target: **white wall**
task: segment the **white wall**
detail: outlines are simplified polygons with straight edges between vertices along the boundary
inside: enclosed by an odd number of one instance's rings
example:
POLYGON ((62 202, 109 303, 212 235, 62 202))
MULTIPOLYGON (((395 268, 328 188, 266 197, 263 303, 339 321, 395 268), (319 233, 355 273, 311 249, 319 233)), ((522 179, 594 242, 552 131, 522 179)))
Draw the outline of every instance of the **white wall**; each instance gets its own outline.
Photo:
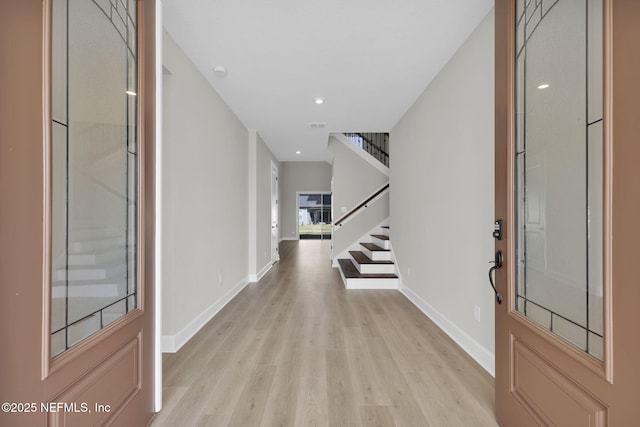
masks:
POLYGON ((403 291, 490 372, 494 370, 494 296, 489 284, 487 274, 493 254, 492 226, 494 217, 494 21, 492 11, 483 21, 392 130, 390 137, 390 228, 391 240, 403 283, 403 291), (476 304, 480 308, 481 322, 474 321, 474 308, 476 304))
POLYGON ((163 265, 163 348, 177 350, 226 301, 248 282, 248 220, 249 158, 247 130, 167 33, 165 33, 163 55, 165 67, 170 74, 163 76, 164 136, 163 180, 164 188, 162 229, 164 238, 163 265))
POLYGON ((259 273, 264 271, 271 261, 271 185, 272 163, 273 161, 278 167, 279 163, 257 132, 250 129, 249 134, 249 217, 249 276, 252 281, 259 280, 259 273))
POLYGON ((296 195, 296 191, 308 191, 331 192, 331 165, 325 162, 280 162, 279 176, 280 188, 279 186, 280 208, 280 239, 295 239, 297 235, 298 217, 296 195))
MULTIPOLYGON (((333 205, 334 221, 338 219, 364 201, 389 181, 389 177, 373 166, 332 135, 329 139, 329 149, 333 156, 332 168, 334 189, 333 194, 333 205)), ((338 256, 363 235, 386 219, 389 215, 389 200, 385 195, 368 208, 362 211, 343 226, 334 230, 333 243, 333 253, 338 256)))

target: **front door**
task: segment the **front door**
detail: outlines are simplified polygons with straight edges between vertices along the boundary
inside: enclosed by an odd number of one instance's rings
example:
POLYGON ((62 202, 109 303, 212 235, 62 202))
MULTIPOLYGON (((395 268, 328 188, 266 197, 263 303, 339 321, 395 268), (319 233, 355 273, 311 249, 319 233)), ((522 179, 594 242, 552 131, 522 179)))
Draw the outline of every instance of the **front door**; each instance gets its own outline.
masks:
POLYGON ((0 124, 0 403, 0 426, 147 425, 153 414, 153 290, 154 78, 154 0, 8 0, 0 2, 0 124))
POLYGON ((496 219, 502 219, 503 234, 497 233, 495 249, 502 254, 502 267, 496 270, 497 291, 504 296, 502 303, 496 302, 496 415, 501 426, 640 426, 640 342, 638 338, 640 289, 638 283, 640 188, 640 129, 637 103, 640 99, 640 51, 637 46, 640 35, 640 2, 613 0, 501 0, 496 2, 496 204, 496 219))

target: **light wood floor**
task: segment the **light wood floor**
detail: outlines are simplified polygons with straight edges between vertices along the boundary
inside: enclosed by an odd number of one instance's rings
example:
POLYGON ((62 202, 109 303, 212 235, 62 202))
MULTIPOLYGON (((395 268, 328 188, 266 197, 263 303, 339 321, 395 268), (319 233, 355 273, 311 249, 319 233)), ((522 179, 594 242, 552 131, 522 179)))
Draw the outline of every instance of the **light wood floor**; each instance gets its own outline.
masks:
POLYGON ((307 241, 286 241, 281 244, 281 259, 259 283, 249 285, 177 353, 163 355, 163 409, 153 422, 152 426, 412 426, 494 426, 494 380, 403 296, 397 291, 345 291, 337 270, 331 268, 329 258, 330 242, 307 241))

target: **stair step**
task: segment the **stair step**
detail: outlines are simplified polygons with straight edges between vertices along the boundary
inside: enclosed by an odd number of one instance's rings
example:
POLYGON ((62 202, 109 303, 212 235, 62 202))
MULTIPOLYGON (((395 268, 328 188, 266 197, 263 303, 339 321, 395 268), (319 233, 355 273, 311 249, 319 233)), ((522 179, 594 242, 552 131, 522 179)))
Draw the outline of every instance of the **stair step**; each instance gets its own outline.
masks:
POLYGON ((387 226, 382 226, 381 228, 385 229, 389 229, 391 227, 387 226))
POLYGON ((360 278, 369 279, 373 279, 377 278, 384 279, 396 279, 399 277, 394 274, 362 274, 358 271, 356 267, 350 259, 339 259, 338 261, 344 275, 348 279, 356 279, 360 278))
POLYGON ((391 254, 390 250, 381 247, 375 244, 371 243, 360 243, 363 249, 362 251, 371 259, 375 261, 384 260, 391 260, 391 254))
POLYGON ((389 236, 385 235, 376 234, 372 234, 371 237, 376 238, 382 240, 389 240, 389 236))
POLYGON ((124 286, 118 283, 94 283, 96 284, 73 285, 68 286, 62 285, 56 285, 52 286, 51 297, 55 299, 68 297, 73 298, 109 298, 118 297, 124 286))
POLYGON ((371 251, 390 252, 390 250, 386 249, 383 248, 375 244, 371 243, 360 243, 360 245, 367 249, 371 251))
POLYGON ((126 258, 127 258, 133 254, 130 248, 125 252, 124 248, 121 246, 117 247, 107 248, 90 252, 78 253, 70 253, 68 257, 68 262, 69 266, 95 266, 101 264, 117 264, 124 263, 126 258))
POLYGON ((127 266, 124 262, 89 266, 71 266, 67 269, 63 268, 56 269, 53 279, 55 281, 65 281, 67 278, 70 282, 103 280, 114 280, 114 278, 125 277, 127 266))
POLYGON ((374 260, 370 258, 364 253, 360 251, 349 251, 350 255, 354 258, 354 260, 360 264, 377 264, 394 265, 393 261, 387 260, 374 260))
POLYGON ((390 240, 389 236, 385 235, 376 234, 372 234, 371 236, 373 243, 377 244, 377 245, 382 247, 385 249, 391 249, 390 244, 390 240))
POLYGON ((395 265, 393 261, 389 260, 373 260, 364 253, 360 251, 350 251, 349 253, 352 258, 352 261, 361 274, 391 274, 395 273, 395 265))

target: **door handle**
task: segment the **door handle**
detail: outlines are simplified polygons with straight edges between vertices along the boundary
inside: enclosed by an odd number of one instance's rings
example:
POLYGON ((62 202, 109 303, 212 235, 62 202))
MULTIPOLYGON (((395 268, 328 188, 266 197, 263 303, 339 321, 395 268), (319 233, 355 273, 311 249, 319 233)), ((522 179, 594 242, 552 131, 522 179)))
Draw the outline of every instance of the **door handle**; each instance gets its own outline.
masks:
POLYGON ((502 296, 500 292, 498 292, 495 286, 493 277, 495 270, 501 268, 503 264, 503 255, 501 251, 502 250, 498 250, 495 255, 494 260, 489 262, 494 264, 489 270, 489 280, 492 288, 496 296, 496 300, 498 304, 502 304, 502 296))

